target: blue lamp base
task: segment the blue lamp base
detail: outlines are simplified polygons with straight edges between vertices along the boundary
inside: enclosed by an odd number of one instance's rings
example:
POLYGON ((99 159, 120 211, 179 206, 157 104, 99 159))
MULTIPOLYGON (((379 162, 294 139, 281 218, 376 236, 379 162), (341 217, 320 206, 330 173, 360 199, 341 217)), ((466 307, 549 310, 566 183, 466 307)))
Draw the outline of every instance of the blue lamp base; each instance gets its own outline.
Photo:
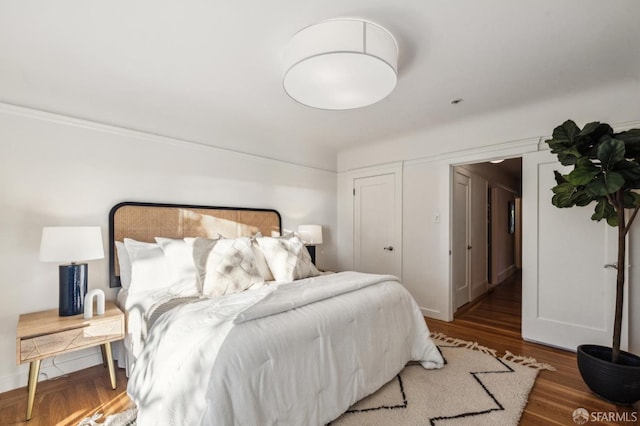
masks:
POLYGON ((84 299, 87 292, 87 283, 88 265, 85 263, 81 264, 59 265, 59 316, 72 316, 84 313, 84 299))
POLYGON ((311 258, 312 263, 315 265, 316 263, 316 249, 315 245, 310 245, 306 246, 311 258))

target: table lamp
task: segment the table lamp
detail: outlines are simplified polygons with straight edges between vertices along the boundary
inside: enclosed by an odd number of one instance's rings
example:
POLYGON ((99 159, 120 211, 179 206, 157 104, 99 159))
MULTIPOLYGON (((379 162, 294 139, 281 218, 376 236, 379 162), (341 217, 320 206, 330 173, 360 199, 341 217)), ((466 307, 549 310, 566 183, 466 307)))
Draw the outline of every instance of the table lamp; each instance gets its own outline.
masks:
POLYGON ((84 261, 104 258, 104 252, 100 226, 91 226, 69 227, 59 226, 61 227, 43 227, 39 259, 46 262, 64 262, 65 264, 59 265, 59 316, 69 316, 81 314, 84 310, 84 299, 87 292, 87 285, 88 265, 84 261))
POLYGON ((322 225, 299 225, 298 230, 298 234, 303 243, 307 246, 312 261, 315 265, 316 259, 315 246, 323 243, 322 232, 322 225))

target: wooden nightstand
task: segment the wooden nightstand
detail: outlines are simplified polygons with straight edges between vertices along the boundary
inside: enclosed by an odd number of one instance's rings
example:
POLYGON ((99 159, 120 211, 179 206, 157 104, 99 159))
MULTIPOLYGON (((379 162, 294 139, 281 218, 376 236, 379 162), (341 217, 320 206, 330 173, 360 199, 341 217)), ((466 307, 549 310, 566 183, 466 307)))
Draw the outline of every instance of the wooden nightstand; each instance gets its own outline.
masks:
POLYGON ((41 360, 53 356, 95 346, 102 345, 102 354, 109 371, 112 388, 116 389, 116 381, 110 342, 123 339, 125 330, 123 312, 112 302, 106 302, 105 315, 96 315, 89 319, 84 319, 82 314, 74 316, 60 317, 57 309, 25 314, 20 315, 17 328, 16 347, 17 364, 30 363, 28 383, 28 401, 26 415, 26 420, 30 420, 37 386, 41 360))

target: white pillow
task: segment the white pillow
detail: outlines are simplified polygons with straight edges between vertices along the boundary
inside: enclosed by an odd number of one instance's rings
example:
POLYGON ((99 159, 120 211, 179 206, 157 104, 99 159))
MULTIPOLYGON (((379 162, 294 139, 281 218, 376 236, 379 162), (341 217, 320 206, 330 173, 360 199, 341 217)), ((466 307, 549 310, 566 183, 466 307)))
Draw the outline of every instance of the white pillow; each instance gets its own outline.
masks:
POLYGON ((196 276, 196 268, 194 262, 192 251, 193 251, 192 244, 188 244, 185 240, 160 237, 155 238, 157 243, 163 251, 171 282, 171 293, 177 294, 183 296, 190 296, 199 294, 200 292, 196 276))
POLYGON ((264 285, 264 280, 257 269, 255 256, 248 236, 234 239, 223 239, 211 240, 197 237, 193 244, 194 250, 194 259, 202 285, 202 294, 210 297, 241 292, 250 288, 257 288, 264 285))
POLYGON ((120 281, 122 288, 127 289, 130 287, 131 279, 131 265, 129 257, 128 252, 123 242, 115 241, 117 253, 119 267, 120 277, 120 281))
POLYGON ((289 282, 300 279, 316 276, 321 274, 312 263, 311 258, 306 248, 300 239, 294 234, 290 234, 285 236, 276 238, 272 237, 258 237, 256 239, 265 256, 268 265, 276 281, 281 282, 289 282))
POLYGON ((250 238, 251 245, 255 258, 256 266, 260 274, 265 281, 274 281, 275 279, 269 267, 264 254, 257 241, 257 238, 262 237, 262 233, 258 233, 250 238))
POLYGON ((131 264, 131 280, 128 290, 130 294, 139 293, 147 291, 165 289, 171 285, 165 258, 164 253, 158 244, 152 243, 141 242, 127 238, 124 238, 124 245, 128 253, 131 264))
POLYGON ((196 278, 200 291, 202 291, 206 274, 207 260, 210 252, 218 239, 213 239, 201 237, 197 237, 187 243, 192 247, 192 255, 196 271, 196 278))

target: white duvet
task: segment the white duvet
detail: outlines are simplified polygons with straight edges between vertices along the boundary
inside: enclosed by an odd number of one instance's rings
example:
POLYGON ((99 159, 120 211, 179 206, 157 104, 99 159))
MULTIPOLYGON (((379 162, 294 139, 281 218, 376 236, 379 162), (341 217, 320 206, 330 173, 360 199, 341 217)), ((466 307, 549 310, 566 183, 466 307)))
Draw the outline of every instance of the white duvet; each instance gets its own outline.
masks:
POLYGON ((137 425, 322 425, 336 418, 358 400, 374 392, 391 379, 411 360, 419 361, 425 368, 440 368, 444 361, 430 338, 425 322, 414 300, 395 277, 348 272, 338 274, 326 275, 180 306, 163 315, 153 327, 131 374, 127 391, 139 408, 137 425))

